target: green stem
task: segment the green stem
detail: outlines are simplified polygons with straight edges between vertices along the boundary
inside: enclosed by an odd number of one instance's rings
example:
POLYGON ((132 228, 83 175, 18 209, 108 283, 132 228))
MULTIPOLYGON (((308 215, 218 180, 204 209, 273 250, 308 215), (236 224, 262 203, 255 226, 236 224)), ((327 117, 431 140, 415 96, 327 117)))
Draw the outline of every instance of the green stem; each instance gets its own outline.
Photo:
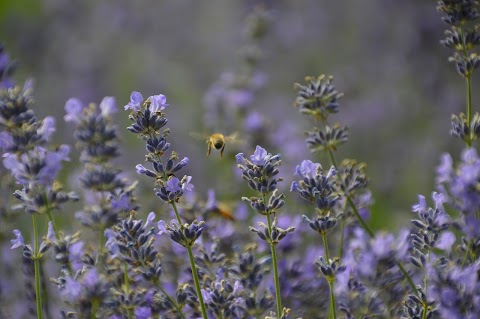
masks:
POLYGON ((204 319, 208 319, 206 308, 201 291, 200 284, 194 259, 192 248, 190 246, 186 246, 187 249, 189 257, 191 268, 197 295, 199 299, 202 315, 204 319))
MULTIPOLYGON (((472 104, 471 99, 471 75, 469 75, 466 77, 467 87, 467 119, 468 127, 471 128, 471 111, 472 113, 471 107, 472 109, 471 102, 472 104)), ((472 132, 470 132, 469 138, 467 141, 467 146, 470 147, 471 147, 472 139, 472 132)))
POLYGON ((333 319, 336 319, 336 300, 334 290, 334 278, 330 279, 332 280, 327 280, 328 284, 329 284, 330 296, 330 308, 332 312, 333 319))
MULTIPOLYGON (((197 270, 194 259, 193 252, 191 246, 187 245, 186 248, 188 252, 192 274, 196 291, 198 297, 203 318, 208 319, 206 307, 203 298, 201 291, 200 282, 198 276, 197 270)), ((176 218, 180 227, 183 228, 182 221, 175 202, 171 202, 172 207, 175 213, 176 218)), ((161 156, 155 155, 156 159, 161 163, 161 156)), ((183 314, 180 310, 179 314, 184 318, 183 314)), ((152 139, 156 135, 151 134, 152 139)), ((165 295, 173 301, 167 294, 165 295)), ((164 177, 169 178, 165 175, 164 177)))
MULTIPOLYGON (((128 267, 127 263, 124 263, 124 286, 125 292, 126 294, 130 294, 130 289, 128 273, 128 267)), ((133 319, 133 310, 129 304, 128 309, 127 307, 128 319, 133 319)))
MULTIPOLYGON (((330 318, 333 316, 334 319, 336 319, 336 304, 334 292, 334 278, 326 278, 329 285, 330 295, 330 300, 329 313, 328 317, 330 318)), ((325 233, 321 233, 321 235, 324 247, 324 252, 327 263, 330 263, 330 256, 329 252, 327 234, 325 233)))
MULTIPOLYGON (((368 226, 360 215, 356 206, 350 196, 346 196, 347 201, 351 208, 355 216, 369 236, 372 238, 374 237, 374 233, 368 226)), ((418 297, 420 294, 415 285, 411 277, 399 261, 395 260, 396 265, 397 265, 403 274, 411 288, 418 297)), ((329 147, 328 151, 332 164, 337 171, 338 171, 337 165, 331 149, 329 147)), ((340 177, 337 173, 337 175, 340 180, 340 177)))
MULTIPOLYGON (((354 213, 357 219, 370 236, 370 237, 374 237, 374 233, 373 232, 368 226, 360 215, 355 205, 351 199, 347 194, 346 198, 354 213)), ((334 167, 337 172, 338 170, 338 166, 335 160, 332 150, 328 147, 328 152, 331 162, 334 167)), ((337 174, 338 178, 342 184, 341 178, 339 174, 337 174)))
MULTIPOLYGON (((282 305, 281 300, 280 285, 279 278, 278 265, 276 252, 275 248, 275 244, 272 242, 270 242, 271 253, 272 257, 272 263, 274 274, 275 293, 276 297, 277 309, 277 318, 280 318, 282 314, 282 305)), ((270 218, 270 214, 268 214, 267 216, 266 214, 268 226, 268 230, 271 238, 272 230, 272 223, 270 218)))
POLYGON ((328 263, 330 260, 330 258, 328 246, 327 237, 326 232, 325 234, 321 234, 322 240, 323 240, 324 250, 325 256, 328 263))
POLYGON ((41 288, 40 267, 39 244, 38 232, 37 225, 37 218, 36 214, 32 214, 33 233, 34 239, 34 250, 33 259, 34 263, 35 283, 36 303, 37 319, 43 319, 42 299, 41 288))
POLYGON ((359 213, 354 202, 353 201, 350 197, 351 196, 347 196, 347 201, 352 209, 353 212, 357 219, 365 230, 369 235, 369 236, 373 238, 374 237, 374 233, 373 232, 365 222, 359 213))
MULTIPOLYGON (((202 315, 204 319, 208 319, 206 308, 201 291, 200 282, 198 276, 196 265, 194 259, 192 248, 190 245, 187 245, 186 248, 188 252, 190 263, 192 274, 194 281, 196 292, 199 299, 202 315)), ((173 208, 178 222, 180 227, 183 227, 181 221, 179 213, 177 208, 175 202, 172 202, 171 204, 173 208)))
POLYGON ((90 315, 90 319, 96 319, 96 313, 99 307, 99 300, 96 298, 95 298, 92 303, 92 310, 90 315))
POLYGON ((159 289, 166 297, 172 304, 174 306, 181 318, 185 319, 185 317, 181 308, 171 296, 164 290, 159 281, 157 277, 156 279, 155 277, 154 282, 158 287, 159 289))
MULTIPOLYGON (((470 130, 471 122, 471 107, 472 109, 471 100, 471 74, 469 73, 464 77, 466 77, 467 95, 467 121, 468 127, 470 130)), ((463 52, 465 58, 468 58, 468 54, 465 41, 464 29, 460 27, 461 38, 462 36, 463 52)), ((472 137, 472 133, 471 131, 469 137, 468 135, 468 140, 466 141, 467 147, 471 147, 472 137)))
POLYGON ((339 256, 340 260, 342 259, 343 255, 344 237, 345 221, 343 217, 342 220, 340 222, 340 233, 339 252, 339 256))
POLYGON ((104 254, 105 250, 105 245, 106 239, 104 233, 105 230, 101 230, 99 235, 100 235, 98 239, 99 243, 98 244, 97 251, 96 264, 104 263, 105 262, 105 258, 104 254))
POLYGON ((395 261, 396 264, 403 274, 412 290, 414 291, 417 296, 420 296, 420 294, 411 277, 400 262, 396 260, 395 261))

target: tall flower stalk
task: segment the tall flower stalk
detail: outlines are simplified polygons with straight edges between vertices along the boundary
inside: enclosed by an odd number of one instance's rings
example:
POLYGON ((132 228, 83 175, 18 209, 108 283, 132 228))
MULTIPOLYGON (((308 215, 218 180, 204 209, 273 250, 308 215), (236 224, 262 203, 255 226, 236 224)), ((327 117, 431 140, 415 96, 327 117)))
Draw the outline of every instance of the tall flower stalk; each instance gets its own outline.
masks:
MULTIPOLYGON (((305 78, 306 84, 302 84, 296 83, 297 95, 295 102, 295 106, 299 108, 300 113, 304 114, 312 118, 315 123, 320 122, 324 128, 315 127, 311 130, 306 132, 306 143, 309 149, 313 152, 326 152, 330 159, 332 167, 338 172, 342 170, 343 174, 336 174, 339 181, 339 192, 345 199, 352 211, 356 219, 368 234, 370 238, 374 238, 374 233, 360 214, 355 202, 368 183, 362 169, 358 167, 354 170, 345 169, 339 166, 334 156, 334 151, 341 145, 348 141, 348 128, 337 125, 330 126, 328 120, 331 115, 339 112, 340 106, 338 101, 344 94, 339 92, 333 84, 333 76, 320 75, 317 78, 309 76, 305 78)), ((411 288, 416 291, 416 287, 410 275, 401 263, 397 261, 396 264, 404 275, 411 288)), ((343 230, 345 219, 345 214, 342 214, 341 227, 343 230)), ((344 231, 342 230, 340 242, 343 242, 344 231)))
POLYGON ((80 159, 84 164, 84 169, 79 179, 81 186, 88 192, 85 197, 96 198, 95 202, 86 204, 82 210, 76 213, 76 217, 84 227, 94 230, 98 235, 97 256, 103 255, 105 243, 104 231, 111 227, 122 218, 126 217, 129 212, 138 208, 132 192, 136 182, 129 184, 127 180, 121 177, 121 171, 112 164, 114 159, 120 156, 118 136, 118 130, 114 123, 113 115, 117 112, 117 107, 113 97, 105 97, 99 104, 91 103, 85 106, 79 99, 71 98, 65 104, 66 114, 64 118, 66 122, 71 123, 75 126, 74 136, 77 141, 76 146, 81 151, 80 159))
POLYGON ((345 271, 345 266, 341 266, 339 258, 332 259, 329 251, 328 240, 328 233, 332 231, 337 224, 339 212, 336 209, 337 202, 341 199, 339 195, 335 193, 337 180, 336 175, 337 173, 333 166, 325 175, 320 164, 306 160, 297 166, 295 174, 299 176, 301 180, 292 182, 291 190, 299 193, 302 198, 315 204, 315 208, 316 216, 312 219, 304 215, 303 220, 308 223, 311 229, 315 231, 321 236, 324 248, 324 258, 320 257, 315 263, 323 274, 329 285, 330 301, 329 314, 336 319, 336 305, 334 288, 335 284, 335 274, 345 271))
POLYGON ((180 179, 176 177, 180 170, 186 166, 190 160, 186 157, 178 161, 178 154, 171 150, 169 158, 165 156, 171 145, 167 140, 170 130, 166 129, 160 130, 166 125, 168 121, 163 111, 168 105, 163 94, 151 96, 145 100, 139 92, 132 92, 130 102, 125 106, 125 110, 131 110, 129 117, 134 123, 127 129, 133 133, 138 134, 141 139, 145 141, 147 150, 146 161, 152 163, 153 170, 146 168, 140 164, 135 167, 138 173, 155 179, 154 193, 163 201, 171 206, 175 214, 176 222, 169 225, 162 221, 159 222, 160 233, 167 232, 173 241, 185 247, 188 253, 193 280, 200 310, 204 319, 208 319, 205 303, 203 299, 198 272, 195 262, 192 248, 195 242, 202 234, 204 222, 183 223, 176 204, 179 202, 185 191, 192 191, 191 176, 184 176, 180 179))
POLYGON ((50 223, 51 234, 59 238, 60 235, 55 225, 51 211, 67 201, 77 199, 75 194, 63 192, 60 186, 55 180, 56 176, 60 169, 62 161, 67 161, 70 149, 68 145, 62 145, 53 150, 49 150, 46 146, 55 130, 55 121, 51 116, 41 120, 37 120, 32 109, 33 101, 31 85, 27 83, 24 88, 16 87, 0 90, 0 130, 1 139, 0 148, 3 153, 3 164, 15 178, 22 188, 14 192, 14 196, 20 203, 11 208, 15 210, 22 210, 30 214, 32 218, 33 236, 34 245, 25 256, 34 262, 36 306, 37 318, 42 318, 43 314, 41 282, 42 282, 40 264, 43 253, 51 246, 51 241, 46 244, 40 244, 38 218, 46 215, 50 223))
POLYGON ((250 227, 251 231, 257 233, 259 237, 269 245, 271 251, 276 300, 277 314, 277 319, 284 315, 284 310, 282 307, 280 284, 276 246, 280 240, 284 238, 288 232, 293 232, 295 228, 291 227, 286 229, 282 229, 276 226, 276 214, 280 208, 284 206, 284 194, 278 194, 277 183, 283 179, 277 176, 279 172, 278 167, 281 163, 280 156, 271 154, 261 147, 257 146, 254 154, 247 158, 242 153, 236 154, 237 166, 242 172, 242 178, 247 181, 249 187, 257 192, 261 197, 242 197, 242 200, 247 201, 253 209, 266 217, 267 225, 263 223, 259 223, 260 229, 250 227))
POLYGON ((454 0, 437 1, 437 9, 444 14, 443 21, 449 25, 449 29, 445 31, 445 38, 441 40, 441 44, 453 50, 453 54, 449 57, 449 61, 455 63, 458 73, 465 79, 466 85, 466 115, 462 112, 451 117, 452 125, 451 134, 463 140, 467 147, 471 147, 472 143, 477 137, 480 132, 480 116, 478 113, 472 114, 472 78, 473 72, 477 69, 480 64, 480 57, 476 51, 480 44, 479 21, 480 15, 478 11, 478 2, 473 0, 462 1, 454 0))
POLYGON ((410 236, 413 253, 410 259, 411 263, 423 272, 423 286, 417 288, 420 293, 418 296, 410 295, 407 300, 405 306, 411 318, 420 318, 424 319, 429 318, 434 315, 434 302, 428 298, 429 288, 429 280, 428 271, 435 267, 442 266, 444 260, 436 257, 434 249, 450 249, 448 246, 452 244, 455 239, 453 233, 446 231, 450 225, 450 220, 444 210, 443 205, 446 200, 445 195, 434 192, 432 197, 435 202, 435 208, 428 207, 424 196, 419 195, 419 203, 413 206, 413 211, 418 214, 418 219, 411 220, 416 229, 410 236))

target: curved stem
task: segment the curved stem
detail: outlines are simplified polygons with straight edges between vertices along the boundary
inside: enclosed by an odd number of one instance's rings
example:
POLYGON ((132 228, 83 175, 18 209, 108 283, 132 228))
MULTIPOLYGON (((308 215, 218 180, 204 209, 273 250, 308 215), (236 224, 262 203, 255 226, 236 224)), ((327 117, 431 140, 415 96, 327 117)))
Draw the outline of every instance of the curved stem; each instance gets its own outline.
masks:
POLYGON ((420 294, 411 277, 400 262, 396 260, 395 261, 396 265, 397 265, 406 279, 409 285, 418 297, 420 294))
POLYGON ((154 282, 158 287, 159 289, 166 297, 172 304, 174 306, 181 318, 186 319, 183 312, 181 308, 171 296, 164 290, 159 281, 157 277, 156 279, 155 277, 154 282))
MULTIPOLYGON (((279 278, 278 265, 276 252, 275 248, 275 244, 273 242, 269 242, 270 245, 272 257, 272 263, 274 274, 275 293, 276 297, 277 309, 277 318, 280 318, 282 314, 282 306, 280 288, 279 278)), ((267 216, 266 214, 268 226, 268 230, 271 238, 272 230, 272 223, 270 218, 270 214, 268 214, 267 216)))
POLYGON ((32 214, 33 233, 34 239, 34 251, 33 258, 34 264, 35 282, 36 304, 37 319, 43 319, 42 299, 41 288, 40 267, 39 244, 38 232, 37 223, 37 216, 34 214, 32 214))
MULTIPOLYGON (((198 299, 199 299, 200 306, 203 318, 208 319, 206 308, 201 291, 200 282, 198 276, 196 265, 194 259, 192 248, 190 245, 187 245, 186 248, 188 252, 191 269, 195 287, 198 299)), ((179 213, 177 208, 175 202, 172 202, 171 204, 173 208, 178 222, 180 227, 183 227, 181 221, 179 213)))
MULTIPOLYGON (((350 197, 347 194, 346 198, 348 203, 352 209, 357 219, 370 236, 371 237, 375 236, 374 235, 373 231, 371 230, 360 215, 356 207, 356 206, 350 197)), ((338 166, 335 160, 332 150, 328 147, 328 152, 331 162, 334 167, 337 172, 338 170, 338 166)), ((338 173, 337 175, 338 177, 341 183, 342 183, 341 178, 338 173)))
POLYGON ((374 237, 374 233, 373 232, 365 222, 363 219, 360 215, 356 206, 352 199, 351 200, 350 196, 347 196, 347 201, 352 209, 353 212, 357 219, 360 223, 364 229, 369 235, 369 236, 373 238, 374 237))
MULTIPOLYGON (((351 208, 355 216, 369 236, 372 238, 374 237, 374 233, 365 222, 360 215, 356 206, 350 196, 346 196, 347 201, 351 208)), ((413 290, 418 297, 420 294, 415 285, 411 277, 399 261, 395 260, 396 265, 397 265, 403 274, 412 290, 413 290)), ((331 149, 328 149, 328 151, 332 164, 336 170, 338 170, 336 162, 331 149)), ((337 175, 340 180, 340 177, 337 173, 337 175)))

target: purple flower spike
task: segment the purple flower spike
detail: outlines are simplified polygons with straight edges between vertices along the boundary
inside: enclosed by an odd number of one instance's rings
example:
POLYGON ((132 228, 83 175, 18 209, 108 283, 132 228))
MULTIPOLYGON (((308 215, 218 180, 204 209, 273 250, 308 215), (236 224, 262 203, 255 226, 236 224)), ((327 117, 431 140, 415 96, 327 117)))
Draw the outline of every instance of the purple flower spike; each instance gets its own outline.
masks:
POLYGON ((127 110, 129 109, 133 111, 140 111, 141 107, 141 103, 143 102, 143 97, 140 92, 133 91, 130 97, 130 102, 124 107, 126 111, 127 110))

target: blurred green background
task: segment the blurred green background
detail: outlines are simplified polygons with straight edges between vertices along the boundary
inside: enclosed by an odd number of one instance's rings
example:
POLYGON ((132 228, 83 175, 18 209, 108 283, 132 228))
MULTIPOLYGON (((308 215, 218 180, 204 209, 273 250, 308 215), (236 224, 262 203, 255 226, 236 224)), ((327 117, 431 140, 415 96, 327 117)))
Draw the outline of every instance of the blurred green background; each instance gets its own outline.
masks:
MULTIPOLYGON (((206 159, 206 144, 191 137, 190 132, 202 132, 206 130, 202 122, 205 114, 204 95, 226 70, 235 71, 239 63, 238 52, 245 41, 244 19, 258 3, 263 3, 270 10, 271 22, 269 31, 262 44, 263 56, 258 67, 266 76, 265 87, 257 93, 253 108, 268 119, 270 132, 285 132, 290 144, 299 146, 300 152, 289 152, 273 146, 267 150, 284 154, 284 186, 286 193, 293 178, 293 167, 306 157, 329 166, 326 158, 310 153, 304 147, 302 132, 312 125, 292 107, 295 97, 294 82, 302 82, 306 75, 332 74, 338 90, 345 93, 339 114, 333 116, 333 121, 350 126, 350 141, 339 149, 338 158, 350 157, 367 163, 374 199, 372 225, 377 228, 391 227, 395 228, 408 223, 410 208, 417 200, 417 194, 430 195, 434 184, 434 169, 441 153, 449 151, 457 158, 462 144, 450 136, 450 114, 464 110, 464 83, 447 59, 450 52, 439 44, 445 26, 436 10, 434 1, 354 0, 332 1, 305 0, 253 1, 203 1, 169 0, 163 1, 81 0, 0 0, 0 38, 10 55, 20 63, 15 78, 19 83, 30 77, 35 80, 37 113, 40 117, 51 115, 56 116, 58 129, 55 143, 74 143, 71 130, 63 121, 65 100, 78 96, 84 103, 93 102, 99 103, 104 96, 114 96, 120 108, 128 102, 131 91, 138 90, 145 96, 164 93, 171 105, 167 113, 175 151, 191 159, 190 171, 197 191, 205 197, 208 188, 215 188, 220 199, 230 199, 235 165, 232 152, 220 160, 217 153, 206 159)), ((125 145, 119 165, 135 179, 134 165, 143 161, 144 145, 124 129, 129 124, 126 112, 118 112, 117 117, 125 145)), ((152 194, 147 184, 141 194, 152 194)), ((479 80, 474 78, 474 102, 477 98, 475 87, 479 80)), ((143 206, 156 207, 158 201, 143 206)), ((243 150, 247 155, 253 152, 251 148, 243 150)), ((74 178, 69 179, 75 189, 74 178)))

